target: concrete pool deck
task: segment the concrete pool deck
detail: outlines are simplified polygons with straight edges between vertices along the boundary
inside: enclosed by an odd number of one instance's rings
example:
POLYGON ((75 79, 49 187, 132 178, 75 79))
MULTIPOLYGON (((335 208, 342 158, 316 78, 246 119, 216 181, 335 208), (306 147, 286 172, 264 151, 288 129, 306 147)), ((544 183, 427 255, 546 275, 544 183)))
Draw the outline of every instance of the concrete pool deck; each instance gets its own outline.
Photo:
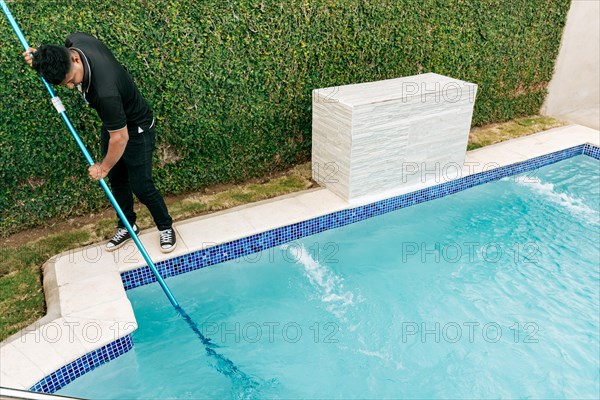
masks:
MULTIPOLYGON (((44 264, 44 289, 48 310, 47 315, 32 325, 2 342, 0 346, 0 386, 27 390, 43 378, 80 357, 132 333, 137 327, 134 313, 122 284, 120 273, 136 269, 146 264, 132 242, 113 254, 103 250, 104 242, 59 254, 44 264)), ((162 254, 158 247, 158 234, 155 229, 144 231, 140 237, 155 263, 272 229, 420 189, 472 174, 527 160, 535 157, 587 143, 600 147, 600 131, 577 125, 568 125, 468 152, 461 171, 454 171, 446 176, 397 191, 390 191, 375 197, 364 197, 348 203, 324 188, 312 189, 179 222, 174 226, 179 234, 177 250, 169 254, 162 254)))

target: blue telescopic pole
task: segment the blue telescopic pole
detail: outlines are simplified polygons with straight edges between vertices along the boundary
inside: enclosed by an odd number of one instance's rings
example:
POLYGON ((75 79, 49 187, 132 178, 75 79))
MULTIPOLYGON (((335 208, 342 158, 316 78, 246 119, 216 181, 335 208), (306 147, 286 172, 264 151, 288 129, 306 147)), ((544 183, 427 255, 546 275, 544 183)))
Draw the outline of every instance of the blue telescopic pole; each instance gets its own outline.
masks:
MULTIPOLYGON (((142 255, 173 306, 178 309, 180 308, 178 303, 164 281, 143 245, 137 236, 134 231, 107 185, 103 178, 99 182, 109 199, 142 255)), ((94 165, 94 161, 74 128, 67 115, 60 99, 54 92, 52 88, 44 78, 40 74, 40 78, 48 91, 51 97, 52 102, 64 121, 70 131, 78 146, 84 155, 89 165, 94 165)), ((4 0, 0 0, 0 5, 11 26, 25 50, 29 48, 27 41, 24 36, 4 0)))

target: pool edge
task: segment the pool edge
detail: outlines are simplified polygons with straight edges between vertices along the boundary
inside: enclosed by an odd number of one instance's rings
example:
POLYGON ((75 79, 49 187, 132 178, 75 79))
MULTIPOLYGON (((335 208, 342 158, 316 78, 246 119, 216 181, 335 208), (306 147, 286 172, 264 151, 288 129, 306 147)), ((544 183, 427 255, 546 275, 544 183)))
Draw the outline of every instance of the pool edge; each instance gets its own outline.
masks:
MULTIPOLYGON (((337 228, 380 215, 463 191, 470 188, 506 177, 529 171, 580 155, 585 155, 600 160, 600 147, 586 143, 487 171, 472 174, 461 178, 383 200, 368 204, 334 212, 302 222, 292 224, 218 245, 186 255, 172 258, 155 264, 164 278, 174 276, 248 255, 295 240, 331 229, 337 228), (307 224, 310 229, 312 224, 313 229, 302 231, 303 224, 307 224), (190 261, 197 263, 190 268, 190 261), (333 221, 323 221, 322 218, 328 218, 333 221)), ((99 351, 117 342, 112 342, 100 349, 85 355, 65 366, 39 381, 29 390, 52 393, 78 377, 96 368, 99 364, 85 368, 85 359, 92 353, 99 351), (82 366, 75 376, 58 387, 46 382, 60 382, 61 371, 67 371, 74 366, 82 366)), ((122 272, 121 277, 124 289, 128 290, 155 282, 156 280, 147 266, 133 270, 122 272)), ((101 363, 107 362, 130 350, 133 346, 131 335, 127 335, 130 347, 101 363)))
MULTIPOLYGON (((600 160, 600 147, 594 144, 586 143, 496 168, 488 171, 476 173, 454 180, 375 202, 341 210, 248 236, 162 261, 156 265, 165 278, 220 263, 264 250, 287 242, 346 225, 389 212, 453 194, 481 184, 538 168, 579 155, 585 155, 600 160)), ((115 358, 129 351, 133 346, 131 332, 79 357, 37 381, 30 389, 46 393, 53 393, 78 377, 115 358), (103 358, 101 363, 89 362, 90 358, 100 360, 98 356, 106 352, 107 357, 103 358)), ((154 282, 153 276, 146 275, 147 266, 119 273, 123 289, 127 290, 154 282)), ((3 381, 6 376, 3 372, 3 381)))

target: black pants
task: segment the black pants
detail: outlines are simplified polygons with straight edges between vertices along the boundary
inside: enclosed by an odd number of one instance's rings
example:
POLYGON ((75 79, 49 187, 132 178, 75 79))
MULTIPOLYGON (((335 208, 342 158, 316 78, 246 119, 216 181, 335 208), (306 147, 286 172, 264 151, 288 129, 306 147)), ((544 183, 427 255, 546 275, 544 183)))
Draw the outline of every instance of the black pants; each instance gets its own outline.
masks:
MULTIPOLYGON (((148 208, 158 229, 162 230, 172 228, 172 219, 168 212, 166 205, 161 195, 156 188, 152 179, 152 154, 155 147, 156 139, 155 128, 153 127, 140 134, 133 129, 129 130, 129 139, 122 157, 109 173, 108 177, 113 194, 115 198, 131 225, 136 223, 136 215, 134 208, 133 193, 148 208)), ((109 132, 103 126, 101 134, 101 144, 103 156, 107 153, 110 136, 109 132)), ((123 223, 119 218, 118 227, 124 227, 123 223)))

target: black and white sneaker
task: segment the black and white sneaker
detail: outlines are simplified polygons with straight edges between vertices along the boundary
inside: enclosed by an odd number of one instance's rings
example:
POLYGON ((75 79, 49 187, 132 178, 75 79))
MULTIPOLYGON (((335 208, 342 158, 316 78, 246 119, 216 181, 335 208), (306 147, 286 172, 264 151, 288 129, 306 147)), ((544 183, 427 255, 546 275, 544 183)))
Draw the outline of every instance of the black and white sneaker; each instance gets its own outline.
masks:
MULTIPOLYGON (((127 241, 131 239, 131 236, 127 229, 119 227, 116 232, 112 239, 107 243, 105 247, 106 251, 111 252, 116 250, 124 245, 127 241)), ((139 232, 138 226, 134 224, 132 228, 137 236, 139 232)))
POLYGON ((168 253, 172 251, 176 248, 176 235, 174 229, 170 228, 168 229, 159 231, 160 237, 160 248, 163 253, 168 253))

